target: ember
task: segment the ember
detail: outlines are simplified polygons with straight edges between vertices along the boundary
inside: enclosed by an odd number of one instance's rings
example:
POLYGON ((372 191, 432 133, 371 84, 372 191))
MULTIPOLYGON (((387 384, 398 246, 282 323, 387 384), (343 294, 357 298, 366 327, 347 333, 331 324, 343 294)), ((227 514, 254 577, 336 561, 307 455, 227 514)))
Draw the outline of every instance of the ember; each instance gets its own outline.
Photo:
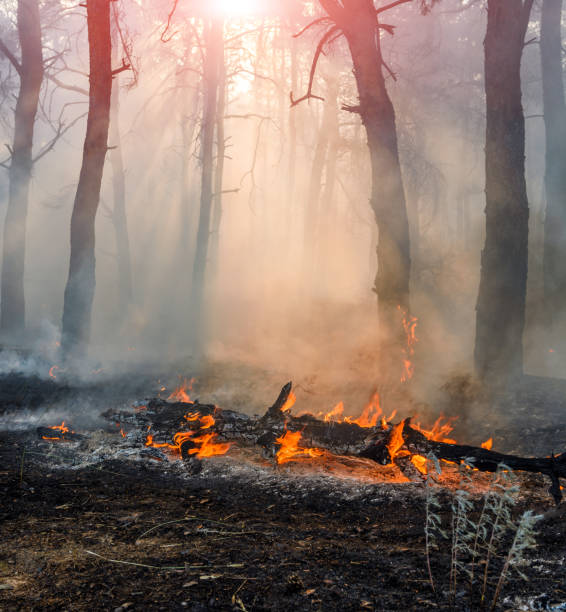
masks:
POLYGON ((327 451, 317 448, 313 448, 303 447, 299 445, 302 435, 301 431, 293 432, 286 430, 284 434, 275 441, 281 445, 276 457, 277 464, 282 464, 293 461, 307 460, 325 455, 327 451))

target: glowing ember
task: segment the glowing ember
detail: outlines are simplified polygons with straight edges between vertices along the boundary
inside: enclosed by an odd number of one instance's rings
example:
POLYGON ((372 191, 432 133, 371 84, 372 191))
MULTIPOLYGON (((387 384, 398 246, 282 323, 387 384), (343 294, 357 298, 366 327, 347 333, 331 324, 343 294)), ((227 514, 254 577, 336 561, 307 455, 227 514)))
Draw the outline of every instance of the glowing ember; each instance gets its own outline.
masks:
POLYGON ((416 468, 421 474, 425 475, 428 473, 427 464, 427 460, 425 456, 419 455, 411 455, 411 461, 416 468))
POLYGON ((53 365, 49 370, 49 375, 52 379, 56 379, 57 377, 56 372, 60 370, 60 367, 56 365, 53 365))
POLYGON ((281 408, 281 411, 284 412, 288 411, 292 408, 296 401, 296 396, 293 391, 291 391, 288 396, 285 402, 281 408))
POLYGON ((491 450, 491 449, 493 445, 493 438, 490 437, 490 438, 481 444, 481 447, 487 450, 491 450))
POLYGON ((191 440, 195 447, 188 449, 188 455, 194 455, 198 458, 208 457, 226 454, 232 443, 216 443, 217 433, 208 433, 194 437, 198 433, 203 430, 208 429, 215 424, 215 419, 210 415, 201 416, 199 412, 193 412, 185 415, 184 417, 187 421, 192 422, 199 421, 199 432, 195 431, 178 432, 174 435, 172 444, 167 442, 163 443, 154 442, 153 434, 148 434, 146 439, 145 446, 166 449, 181 456, 181 447, 184 442, 191 440))
POLYGON ((126 435, 122 428, 120 423, 116 423, 116 425, 119 429, 121 435, 124 439, 126 436, 126 435))
POLYGON ((276 457, 277 464, 283 464, 290 461, 304 460, 322 456, 326 454, 326 451, 316 448, 310 448, 298 446, 302 436, 302 432, 293 432, 286 430, 284 434, 275 440, 281 445, 276 457))
POLYGON ((182 384, 178 387, 168 396, 167 400, 172 401, 184 403, 193 403, 188 395, 187 390, 192 390, 192 386, 195 380, 194 377, 188 381, 185 379, 182 384))

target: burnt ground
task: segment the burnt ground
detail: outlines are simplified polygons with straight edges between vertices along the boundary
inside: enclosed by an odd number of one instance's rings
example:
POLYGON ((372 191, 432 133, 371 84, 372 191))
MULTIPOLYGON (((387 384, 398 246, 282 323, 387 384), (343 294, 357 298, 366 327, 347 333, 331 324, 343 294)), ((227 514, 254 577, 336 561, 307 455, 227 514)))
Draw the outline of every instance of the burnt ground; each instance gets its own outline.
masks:
MULTIPOLYGON (((365 610, 416 610, 451 609, 445 594, 436 599, 428 581, 425 551, 425 500, 423 483, 380 482, 374 475, 363 482, 293 467, 275 468, 265 460, 247 463, 243 457, 205 459, 203 472, 192 476, 181 461, 168 462, 152 456, 101 460, 90 464, 74 459, 74 444, 90 449, 122 439, 116 430, 93 434, 91 443, 51 443, 36 439, 35 425, 0 432, 0 610, 365 610)), ((537 528, 537 545, 528 549, 522 570, 530 580, 522 581, 513 573, 504 587, 498 610, 566 610, 566 512, 554 510, 543 477, 523 477, 515 513, 529 509, 546 515, 537 528)), ((511 396, 497 398, 501 411, 516 415, 500 431, 502 451, 543 448, 565 450, 564 383, 531 379, 511 396)), ((451 549, 446 543, 430 556, 439 591, 447 591, 451 549)), ((53 393, 70 401, 74 394, 61 384, 32 393, 34 407, 21 400, 26 384, 20 380, 18 409, 35 409, 53 393)), ((470 608, 465 580, 460 580, 454 610, 480 609, 476 601, 470 608)), ((445 524, 450 520, 448 507, 456 487, 446 485, 438 490, 445 524)), ((90 388, 91 404, 99 396, 90 388)))

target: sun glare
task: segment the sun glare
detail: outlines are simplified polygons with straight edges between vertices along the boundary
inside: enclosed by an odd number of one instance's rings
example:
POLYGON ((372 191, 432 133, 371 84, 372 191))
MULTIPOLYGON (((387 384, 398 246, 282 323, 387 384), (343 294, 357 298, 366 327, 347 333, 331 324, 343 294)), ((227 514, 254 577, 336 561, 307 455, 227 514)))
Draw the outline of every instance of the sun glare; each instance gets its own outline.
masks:
POLYGON ((263 12, 262 1, 260 0, 212 0, 210 7, 215 13, 228 17, 231 16, 241 17, 252 16, 263 12))

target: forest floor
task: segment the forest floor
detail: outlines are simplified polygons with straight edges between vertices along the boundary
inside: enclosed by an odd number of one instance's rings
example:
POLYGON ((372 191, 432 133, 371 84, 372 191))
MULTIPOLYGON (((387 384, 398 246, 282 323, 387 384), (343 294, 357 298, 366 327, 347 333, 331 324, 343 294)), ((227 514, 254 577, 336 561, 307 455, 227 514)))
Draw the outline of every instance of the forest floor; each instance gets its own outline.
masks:
MULTIPOLYGON (((33 417, 47 405, 58 407, 42 414, 54 419, 63 404, 68 408, 84 400, 91 412, 104 413, 113 397, 116 406, 149 391, 130 377, 74 389, 56 381, 9 375, 0 380, 0 610, 322 610, 478 610, 481 587, 474 584, 471 607, 466 577, 460 577, 451 609, 449 595, 450 542, 431 552, 431 564, 439 596, 435 597, 428 578, 425 550, 425 486, 421 483, 339 477, 325 472, 292 467, 276 468, 266 460, 246 461, 244 456, 211 458, 200 474, 188 474, 181 461, 169 463, 149 458, 108 458, 90 463, 73 461, 73 445, 38 440, 35 429, 40 420, 33 417)), ((537 545, 528 550, 523 568, 528 583, 512 572, 499 600, 501 610, 566 610, 566 511, 554 508, 543 476, 521 477, 515 515, 528 509, 546 516, 537 526, 537 545)), ((566 381, 527 378, 523 386, 497 401, 502 416, 499 433, 501 450, 536 454, 566 451, 566 381)), ((118 429, 97 433, 102 424, 94 420, 74 428, 93 438, 89 448, 121 439, 118 429)), ((446 523, 450 522, 449 508, 456 486, 439 488, 440 513, 446 523)), ((198 391, 203 395, 212 378, 226 381, 226 371, 218 367, 198 391)), ((238 409, 248 400, 243 395, 224 407, 238 409)), ((500 566, 495 561, 489 582, 495 582, 500 566)), ((480 506, 480 489, 472 494, 480 506)), ((264 405, 276 396, 276 386, 264 405)), ((465 429, 473 428, 468 417, 465 429)))

